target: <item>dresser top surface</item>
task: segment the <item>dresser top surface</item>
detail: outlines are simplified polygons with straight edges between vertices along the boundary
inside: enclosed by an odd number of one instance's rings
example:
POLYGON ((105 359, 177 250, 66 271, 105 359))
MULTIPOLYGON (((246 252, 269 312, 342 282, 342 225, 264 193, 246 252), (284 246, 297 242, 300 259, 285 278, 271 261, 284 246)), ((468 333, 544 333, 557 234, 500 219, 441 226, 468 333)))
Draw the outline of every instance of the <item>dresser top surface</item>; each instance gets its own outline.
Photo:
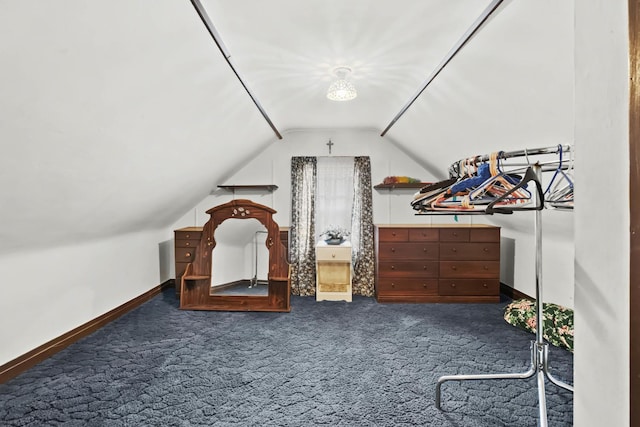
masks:
POLYGON ((197 227, 193 226, 191 227, 186 227, 175 230, 173 231, 180 232, 198 232, 203 230, 203 227, 197 227))
POLYGON ((428 228, 433 228, 437 229, 442 228, 501 228, 497 226, 485 224, 375 224, 375 227, 382 228, 421 228, 419 229, 428 228))

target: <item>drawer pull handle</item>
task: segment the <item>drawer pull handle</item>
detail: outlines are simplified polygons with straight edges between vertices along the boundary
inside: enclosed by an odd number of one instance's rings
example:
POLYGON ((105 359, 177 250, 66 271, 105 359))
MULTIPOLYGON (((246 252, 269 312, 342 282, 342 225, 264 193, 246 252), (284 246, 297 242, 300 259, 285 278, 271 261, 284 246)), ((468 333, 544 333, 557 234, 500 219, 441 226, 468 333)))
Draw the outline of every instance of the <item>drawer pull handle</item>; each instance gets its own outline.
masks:
POLYGON ((332 253, 331 255, 333 259, 334 258, 335 258, 336 255, 332 253))
POLYGON ((395 266, 393 264, 391 267, 391 270, 395 270, 395 266))
POLYGON ((488 285, 485 283, 483 283, 483 287, 486 288, 488 288, 488 285))
POLYGON ((190 252, 186 252, 188 253, 185 253, 185 258, 189 258, 191 257, 191 253, 190 252))
POLYGON ((452 234, 455 238, 456 237, 458 236, 457 232, 453 232, 452 234))
POLYGON ((427 288, 427 284, 423 284, 423 288, 427 289, 425 288, 427 288))
POLYGON ((455 271, 457 270, 457 266, 453 265, 455 266, 451 266, 451 269, 455 271))
POLYGON ((391 252, 395 253, 396 249, 395 248, 391 248, 391 252))
POLYGON ((190 242, 186 242, 185 245, 186 246, 190 246, 190 242))
POLYGON ((484 247, 483 250, 485 252, 489 252, 489 249, 486 247, 484 247))
POLYGON ((455 252, 453 253, 457 252, 457 250, 455 247, 451 249, 453 251, 451 252, 455 252))
POLYGON ((428 266, 423 266, 423 270, 428 270, 428 266))
POLYGON ((423 248, 423 252, 426 253, 428 253, 428 249, 427 248, 423 248))
POLYGON ((489 268, 489 267, 485 265, 484 267, 483 265, 484 270, 488 270, 489 268))
POLYGON ((451 287, 454 288, 456 287, 456 284, 455 283, 451 283, 451 287))
POLYGON ((396 234, 395 232, 394 232, 392 232, 392 236, 394 236, 395 238, 396 234))
POLYGON ((395 288, 395 283, 392 282, 391 284, 392 285, 390 286, 395 288))
POLYGON ((185 234, 186 238, 190 238, 190 234, 186 234, 186 236, 185 234))

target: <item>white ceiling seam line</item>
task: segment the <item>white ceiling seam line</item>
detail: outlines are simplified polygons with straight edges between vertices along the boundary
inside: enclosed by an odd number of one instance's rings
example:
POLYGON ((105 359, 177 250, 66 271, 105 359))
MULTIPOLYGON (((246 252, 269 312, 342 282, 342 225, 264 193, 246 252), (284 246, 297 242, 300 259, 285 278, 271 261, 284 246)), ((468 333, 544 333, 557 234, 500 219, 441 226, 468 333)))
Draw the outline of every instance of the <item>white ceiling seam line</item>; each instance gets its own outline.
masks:
POLYGON ((257 98, 245 82, 231 61, 231 55, 222 40, 220 36, 208 15, 200 0, 191 0, 191 2, 214 41, 223 55, 226 61, 262 115, 276 135, 278 139, 283 139, 282 135, 275 126, 260 103, 257 98))
POLYGON ((480 28, 495 10, 499 7, 503 0, 493 0, 481 14, 473 23, 450 50, 444 58, 410 99, 401 109, 400 111, 392 120, 379 136, 384 137, 389 130, 411 106, 424 91, 427 87, 457 54, 462 48, 480 28))

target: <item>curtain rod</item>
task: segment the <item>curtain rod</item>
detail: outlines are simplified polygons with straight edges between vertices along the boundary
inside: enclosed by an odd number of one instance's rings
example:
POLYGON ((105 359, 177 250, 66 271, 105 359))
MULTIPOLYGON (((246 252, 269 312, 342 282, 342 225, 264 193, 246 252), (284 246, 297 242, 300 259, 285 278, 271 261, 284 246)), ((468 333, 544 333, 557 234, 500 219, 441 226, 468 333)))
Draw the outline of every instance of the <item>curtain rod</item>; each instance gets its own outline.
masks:
POLYGON ((399 119, 417 99, 427 87, 471 38, 489 17, 498 7, 504 0, 493 0, 490 4, 467 30, 445 57, 410 100, 404 105, 400 111, 383 131, 380 136, 383 137, 388 131, 399 119))
POLYGON ((206 28, 221 52, 229 66, 240 82, 262 115, 276 135, 278 139, 283 139, 283 137, 272 122, 264 109, 238 72, 230 60, 231 55, 224 44, 219 33, 217 31, 203 6, 199 0, 190 0, 196 10, 206 28))

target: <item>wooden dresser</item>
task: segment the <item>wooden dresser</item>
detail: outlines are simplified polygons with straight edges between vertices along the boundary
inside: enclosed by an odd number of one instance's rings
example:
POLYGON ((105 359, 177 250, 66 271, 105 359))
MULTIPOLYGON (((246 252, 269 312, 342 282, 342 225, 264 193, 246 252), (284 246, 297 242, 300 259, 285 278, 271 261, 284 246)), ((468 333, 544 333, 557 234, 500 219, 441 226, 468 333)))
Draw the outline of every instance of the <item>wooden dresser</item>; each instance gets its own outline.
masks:
POLYGON ((202 233, 203 227, 186 227, 174 231, 175 274, 175 287, 176 295, 180 295, 180 280, 187 266, 187 264, 194 261, 194 253, 199 244, 202 233))
POLYGON ((500 228, 486 225, 377 225, 375 229, 376 259, 376 297, 379 302, 498 302, 500 298, 500 228))

